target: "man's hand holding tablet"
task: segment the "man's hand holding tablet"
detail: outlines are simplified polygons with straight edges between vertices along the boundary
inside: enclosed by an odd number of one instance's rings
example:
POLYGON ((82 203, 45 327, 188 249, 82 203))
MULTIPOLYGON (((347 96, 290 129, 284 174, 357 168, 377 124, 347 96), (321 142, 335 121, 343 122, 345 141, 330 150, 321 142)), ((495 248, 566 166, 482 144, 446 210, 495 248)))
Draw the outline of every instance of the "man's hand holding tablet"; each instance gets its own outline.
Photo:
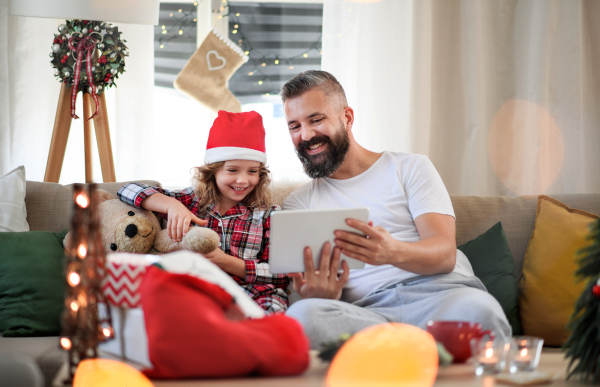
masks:
POLYGON ((304 298, 316 297, 321 298, 340 299, 341 291, 348 279, 350 268, 356 269, 364 267, 364 262, 342 254, 340 247, 332 248, 336 232, 343 231, 345 236, 352 236, 352 240, 348 240, 349 243, 356 242, 356 238, 366 239, 362 231, 348 225, 355 221, 367 226, 368 214, 368 208, 344 208, 325 210, 297 210, 276 212, 271 215, 270 248, 270 255, 269 262, 271 273, 288 273, 290 277, 294 279, 294 289, 304 298))

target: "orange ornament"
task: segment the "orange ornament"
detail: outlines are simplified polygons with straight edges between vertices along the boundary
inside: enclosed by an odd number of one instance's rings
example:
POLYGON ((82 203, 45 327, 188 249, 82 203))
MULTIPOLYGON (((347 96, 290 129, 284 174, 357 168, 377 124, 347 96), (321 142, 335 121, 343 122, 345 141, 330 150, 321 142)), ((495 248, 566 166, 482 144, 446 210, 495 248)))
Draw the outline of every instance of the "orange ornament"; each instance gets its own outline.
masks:
POLYGON ((98 359, 87 359, 80 362, 77 368, 74 378, 73 387, 109 387, 116 386, 139 387, 152 387, 153 385, 148 378, 139 371, 132 367, 124 363, 108 359, 98 359))
POLYGON ((437 375, 438 365, 438 355, 437 348, 434 338, 424 330, 410 325, 399 323, 386 323, 367 328, 357 333, 346 342, 338 352, 332 362, 327 375, 326 382, 327 387, 382 386, 427 387, 432 386, 437 375))

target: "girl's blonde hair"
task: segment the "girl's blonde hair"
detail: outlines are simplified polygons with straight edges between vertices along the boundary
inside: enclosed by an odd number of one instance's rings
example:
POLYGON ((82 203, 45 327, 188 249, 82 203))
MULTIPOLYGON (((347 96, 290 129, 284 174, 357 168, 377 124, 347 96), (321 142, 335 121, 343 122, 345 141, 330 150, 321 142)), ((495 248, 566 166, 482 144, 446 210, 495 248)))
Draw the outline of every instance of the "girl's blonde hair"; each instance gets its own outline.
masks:
MULTIPOLYGON (((199 200, 199 210, 202 211, 210 205, 214 203, 219 203, 220 197, 220 192, 216 184, 215 173, 226 163, 222 161, 193 168, 192 187, 199 200)), ((251 208, 268 208, 271 204, 271 198, 270 185, 271 181, 270 172, 264 163, 260 163, 259 180, 253 191, 242 200, 243 204, 251 208)))

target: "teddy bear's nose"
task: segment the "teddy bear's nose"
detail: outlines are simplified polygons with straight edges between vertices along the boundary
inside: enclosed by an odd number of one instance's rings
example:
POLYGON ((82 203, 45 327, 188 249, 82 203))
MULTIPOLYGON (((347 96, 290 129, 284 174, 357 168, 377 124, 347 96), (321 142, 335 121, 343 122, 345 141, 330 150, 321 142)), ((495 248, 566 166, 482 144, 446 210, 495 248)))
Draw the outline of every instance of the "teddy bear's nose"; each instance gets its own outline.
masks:
POLYGON ((134 224, 129 224, 125 229, 125 233, 128 237, 132 238, 138 233, 138 229, 136 225, 134 224))

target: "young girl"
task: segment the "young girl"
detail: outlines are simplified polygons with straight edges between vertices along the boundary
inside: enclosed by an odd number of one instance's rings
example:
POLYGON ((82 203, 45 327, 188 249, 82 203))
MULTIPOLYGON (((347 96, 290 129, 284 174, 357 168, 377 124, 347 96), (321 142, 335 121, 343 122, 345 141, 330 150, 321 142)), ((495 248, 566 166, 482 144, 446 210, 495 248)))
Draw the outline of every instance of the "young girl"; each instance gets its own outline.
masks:
POLYGON ((190 221, 200 226, 206 226, 218 233, 221 239, 221 247, 204 256, 230 275, 263 309, 269 312, 284 312, 287 308, 288 302, 286 289, 290 279, 284 274, 270 274, 268 261, 269 247, 270 213, 280 208, 270 205, 269 186, 270 182, 269 171, 265 166, 266 159, 264 138, 265 134, 261 116, 257 112, 232 113, 220 111, 211 128, 203 166, 196 168, 192 181, 192 187, 179 191, 170 191, 137 183, 126 184, 118 191, 118 197, 128 204, 157 212, 158 216, 168 219, 167 228, 172 239, 180 241, 190 227, 190 221))

